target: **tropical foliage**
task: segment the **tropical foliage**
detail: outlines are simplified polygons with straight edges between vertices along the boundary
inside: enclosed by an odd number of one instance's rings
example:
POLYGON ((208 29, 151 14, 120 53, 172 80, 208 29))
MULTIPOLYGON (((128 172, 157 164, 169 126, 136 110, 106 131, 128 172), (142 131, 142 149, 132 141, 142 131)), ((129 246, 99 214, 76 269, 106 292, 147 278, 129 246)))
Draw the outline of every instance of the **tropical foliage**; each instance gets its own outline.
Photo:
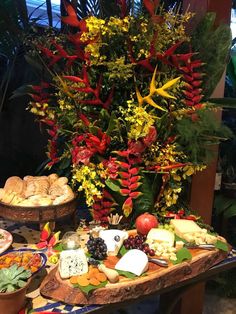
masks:
MULTIPOLYGON (((32 101, 28 109, 36 115, 41 123, 47 126, 49 135, 48 148, 48 167, 68 174, 75 189, 83 194, 94 218, 105 221, 111 210, 119 211, 127 217, 134 217, 144 211, 150 211, 166 216, 170 215, 187 216, 179 201, 185 182, 195 173, 205 168, 212 152, 211 146, 230 133, 216 121, 214 106, 206 101, 212 86, 207 85, 209 73, 199 53, 193 49, 198 39, 187 33, 186 26, 192 15, 188 13, 182 14, 178 11, 166 11, 160 6, 158 0, 143 0, 143 13, 135 10, 123 0, 118 0, 117 14, 103 18, 90 14, 81 20, 71 2, 65 2, 66 15, 61 18, 68 30, 67 34, 49 32, 45 35, 32 41, 33 49, 29 57, 44 65, 43 79, 40 84, 31 87, 32 101)), ((225 55, 219 57, 220 62, 225 62, 225 55)))

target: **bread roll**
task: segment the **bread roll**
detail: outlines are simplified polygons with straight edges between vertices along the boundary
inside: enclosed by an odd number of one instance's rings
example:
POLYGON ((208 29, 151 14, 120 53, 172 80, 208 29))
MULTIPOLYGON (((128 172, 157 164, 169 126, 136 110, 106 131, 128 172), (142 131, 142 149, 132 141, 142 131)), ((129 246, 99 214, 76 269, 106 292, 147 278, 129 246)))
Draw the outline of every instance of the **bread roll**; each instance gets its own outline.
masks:
POLYGON ((12 176, 7 179, 4 186, 4 190, 7 191, 11 191, 15 192, 20 195, 22 193, 24 186, 23 181, 20 177, 16 176, 12 176))

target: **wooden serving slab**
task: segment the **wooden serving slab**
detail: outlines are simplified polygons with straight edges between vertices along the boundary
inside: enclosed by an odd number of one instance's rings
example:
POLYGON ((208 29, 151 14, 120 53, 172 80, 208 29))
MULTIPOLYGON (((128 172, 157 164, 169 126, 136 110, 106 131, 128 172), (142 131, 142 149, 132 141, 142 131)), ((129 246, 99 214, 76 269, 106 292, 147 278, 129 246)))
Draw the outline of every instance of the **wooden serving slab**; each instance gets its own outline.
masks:
MULTIPOLYGON (((214 265, 224 260, 227 256, 227 252, 224 252, 217 249, 211 251, 196 249, 191 249, 192 260, 187 262, 183 262, 177 265, 169 264, 168 268, 161 267, 152 263, 149 263, 149 268, 146 276, 136 277, 135 279, 131 279, 121 276, 119 282, 114 284, 108 283, 105 287, 94 290, 88 295, 84 294, 79 288, 75 288, 70 284, 69 280, 62 280, 56 267, 46 276, 41 285, 40 291, 43 296, 70 304, 81 304, 85 305, 94 304, 107 304, 111 303, 122 302, 126 300, 135 299, 141 296, 150 294, 161 290, 177 283, 196 276, 206 271, 214 265)), ((114 268, 114 266, 119 259, 116 257, 108 257, 104 263, 107 267, 114 268)))

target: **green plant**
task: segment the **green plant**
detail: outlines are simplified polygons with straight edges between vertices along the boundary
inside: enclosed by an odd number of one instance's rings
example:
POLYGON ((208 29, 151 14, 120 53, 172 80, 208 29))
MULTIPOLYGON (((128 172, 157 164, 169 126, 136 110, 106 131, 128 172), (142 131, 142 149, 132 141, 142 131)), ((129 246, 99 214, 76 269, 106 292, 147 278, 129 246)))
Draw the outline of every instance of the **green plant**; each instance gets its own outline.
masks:
POLYGON ((31 272, 22 267, 19 267, 15 264, 8 268, 4 268, 0 269, 0 291, 1 293, 8 292, 12 292, 21 288, 25 286, 27 281, 30 277, 31 276, 31 272))
POLYGON ((236 201, 234 197, 230 197, 223 194, 218 194, 217 196, 216 194, 214 201, 215 215, 217 216, 221 215, 225 218, 228 219, 232 217, 236 216, 236 201))

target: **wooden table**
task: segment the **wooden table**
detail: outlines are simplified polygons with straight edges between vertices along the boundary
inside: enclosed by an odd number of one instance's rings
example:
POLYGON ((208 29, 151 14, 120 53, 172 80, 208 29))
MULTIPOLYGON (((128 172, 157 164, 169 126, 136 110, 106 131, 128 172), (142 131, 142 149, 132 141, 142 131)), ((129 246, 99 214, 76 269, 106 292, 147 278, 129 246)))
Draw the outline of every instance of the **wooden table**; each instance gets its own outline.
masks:
MULTIPOLYGON (((236 255, 234 251, 234 255, 232 254, 222 262, 212 267, 206 271, 192 278, 179 282, 164 289, 159 290, 157 293, 151 295, 154 298, 158 298, 160 296, 161 303, 160 304, 161 313, 171 313, 171 310, 182 296, 182 295, 188 288, 193 286, 198 283, 202 283, 222 272, 236 267, 236 255), (175 298, 173 303, 173 296, 167 303, 166 300, 170 294, 174 294, 175 298)), ((113 310, 118 309, 124 305, 130 304, 134 304, 138 301, 148 299, 150 295, 145 297, 134 300, 127 301, 124 303, 118 303, 106 306, 73 306, 64 304, 56 301, 42 300, 45 303, 34 305, 33 309, 40 311, 46 310, 56 311, 60 310, 64 313, 76 314, 92 312, 97 313, 111 313, 113 310)), ((22 247, 32 247, 32 243, 37 243, 40 233, 36 225, 32 226, 23 224, 19 224, 3 220, 0 220, 0 227, 11 232, 13 236, 13 247, 17 248, 22 247)), ((65 231, 71 230, 71 228, 67 223, 63 222, 63 226, 67 228, 65 231)))

